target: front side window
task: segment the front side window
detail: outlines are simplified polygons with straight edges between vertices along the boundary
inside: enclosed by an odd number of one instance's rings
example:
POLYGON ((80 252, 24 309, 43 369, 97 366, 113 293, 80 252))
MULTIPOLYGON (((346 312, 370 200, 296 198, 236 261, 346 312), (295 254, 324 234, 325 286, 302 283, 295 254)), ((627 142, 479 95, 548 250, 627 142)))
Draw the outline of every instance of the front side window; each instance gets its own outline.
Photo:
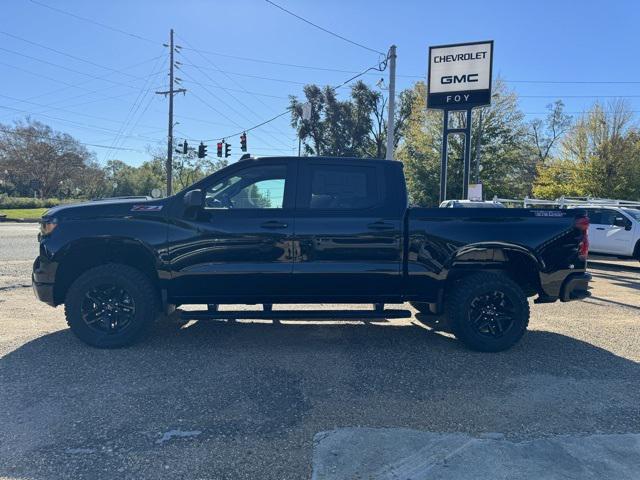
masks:
POLYGON ((373 167, 344 165, 310 165, 311 195, 309 205, 311 209, 340 209, 347 210, 372 208, 379 203, 379 195, 377 183, 376 169, 373 167))
POLYGON ((230 176, 216 182, 205 190, 205 209, 264 209, 283 208, 283 204, 286 179, 286 165, 266 165, 251 167, 237 172, 230 176))

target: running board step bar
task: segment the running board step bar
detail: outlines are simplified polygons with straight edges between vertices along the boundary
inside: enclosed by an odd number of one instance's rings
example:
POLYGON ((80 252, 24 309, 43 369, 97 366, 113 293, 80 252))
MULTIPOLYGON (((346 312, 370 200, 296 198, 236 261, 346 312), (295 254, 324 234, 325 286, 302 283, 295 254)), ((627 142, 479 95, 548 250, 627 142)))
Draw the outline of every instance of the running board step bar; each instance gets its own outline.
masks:
POLYGON ((412 311, 399 309, 394 310, 388 310, 280 310, 267 311, 261 310, 249 310, 219 311, 200 310, 190 311, 180 310, 180 317, 184 320, 210 320, 227 319, 231 320, 240 319, 294 320, 315 319, 375 319, 408 318, 412 317, 412 311))

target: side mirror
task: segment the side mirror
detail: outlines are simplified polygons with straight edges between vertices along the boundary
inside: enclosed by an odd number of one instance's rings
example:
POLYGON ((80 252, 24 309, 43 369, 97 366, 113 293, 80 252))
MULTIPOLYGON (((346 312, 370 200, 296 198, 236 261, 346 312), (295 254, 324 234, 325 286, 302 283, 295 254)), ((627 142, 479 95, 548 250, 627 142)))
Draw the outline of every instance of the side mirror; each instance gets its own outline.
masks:
POLYGON ((203 192, 199 189, 196 189, 189 191, 185 194, 183 198, 183 202, 184 206, 188 209, 193 208, 198 208, 202 207, 203 203, 203 192))

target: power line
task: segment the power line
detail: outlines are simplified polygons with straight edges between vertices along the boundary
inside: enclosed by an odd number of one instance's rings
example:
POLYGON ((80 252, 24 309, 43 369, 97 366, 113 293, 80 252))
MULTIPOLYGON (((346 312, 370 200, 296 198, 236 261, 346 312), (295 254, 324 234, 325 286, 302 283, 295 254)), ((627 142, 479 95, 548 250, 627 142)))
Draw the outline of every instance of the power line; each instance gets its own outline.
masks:
POLYGON ((53 52, 73 59, 79 61, 104 69, 124 75, 136 79, 140 78, 127 72, 116 69, 112 67, 106 66, 78 56, 64 52, 48 46, 26 39, 10 33, 4 31, 0 31, 0 34, 16 39, 21 41, 53 52))
POLYGON ((296 14, 277 4, 270 0, 264 0, 273 6, 306 23, 322 31, 340 39, 346 42, 364 49, 382 55, 386 55, 386 54, 378 50, 371 48, 359 43, 349 39, 343 36, 325 28, 318 25, 296 14))
MULTIPOLYGON (((160 70, 154 75, 152 74, 146 77, 145 83, 139 91, 137 96, 125 117, 125 121, 121 124, 118 133, 112 142, 112 146, 118 146, 122 145, 122 140, 129 124, 134 118, 147 95, 149 94, 152 89, 152 82, 151 77, 155 78, 160 74, 161 70, 160 70)), ((142 116, 147 110, 152 100, 150 100, 141 116, 139 116, 134 126, 129 130, 129 134, 133 131, 139 122, 142 116)), ((114 151, 106 151, 105 158, 106 160, 114 151)), ((152 72, 154 72, 158 65, 158 61, 152 66, 152 72)), ((166 63, 166 56, 161 64, 163 68, 166 63)))
POLYGON ((244 93, 256 96, 283 100, 282 99, 288 100, 288 97, 284 96, 273 95, 264 93, 231 88, 222 86, 218 84, 218 85, 202 83, 201 85, 211 88, 220 89, 227 92, 244 93))
MULTIPOLYGON (((570 112, 563 111, 563 113, 570 115, 577 115, 588 114, 591 112, 588 110, 585 110, 581 111, 568 111, 570 112)), ((525 115, 547 115, 552 112, 547 111, 545 112, 521 112, 525 115)), ((640 110, 626 110, 626 112, 633 113, 640 113, 640 110)), ((605 113, 614 113, 611 111, 605 111, 605 113)))
MULTIPOLYGON (((92 79, 82 81, 75 84, 70 84, 66 82, 60 82, 59 80, 44 76, 44 78, 50 79, 56 81, 56 83, 63 83, 67 86, 53 90, 29 97, 25 100, 32 100, 57 93, 63 91, 73 88, 79 88, 83 89, 82 86, 93 81, 92 79)), ((63 99, 55 101, 46 106, 52 106, 56 104, 95 93, 101 92, 106 89, 95 89, 97 90, 88 91, 84 93, 63 99)), ((156 60, 161 57, 159 56, 150 59, 135 63, 120 70, 121 71, 127 70, 156 60)), ((17 69, 35 76, 42 76, 42 74, 38 73, 8 64, 4 64, 5 65, 17 69)), ((104 97, 107 99, 117 98, 115 97, 104 97)), ((107 76, 111 74, 105 74, 103 78, 107 76)), ((111 90, 112 86, 107 88, 111 90)))
POLYGON ((248 128, 245 128, 235 133, 222 137, 213 139, 203 140, 206 141, 212 141, 221 140, 225 138, 232 137, 242 134, 244 132, 248 132, 254 130, 275 120, 291 112, 289 108, 287 110, 263 122, 248 128))
POLYGON ((619 81, 615 80, 597 81, 588 81, 584 80, 576 81, 554 80, 504 80, 508 83, 517 83, 540 84, 640 84, 640 81, 619 81))
MULTIPOLYGON (((10 130, 4 129, 0 129, 0 133, 1 132, 14 135, 18 135, 28 137, 39 138, 43 138, 47 139, 51 141, 63 142, 63 139, 54 139, 47 135, 42 134, 38 134, 26 132, 21 132, 10 130)), ((94 147, 99 148, 112 148, 107 146, 97 144, 81 142, 74 139, 74 141, 81 145, 94 147)), ((122 147, 117 150, 126 150, 131 151, 142 152, 138 149, 126 148, 122 147)))
POLYGON ((252 62, 281 66, 297 68, 303 69, 324 71, 340 73, 357 73, 356 71, 341 69, 325 67, 296 64, 254 58, 227 54, 205 50, 188 47, 182 48, 185 50, 195 51, 204 54, 218 56, 252 62))
MULTIPOLYGON (((125 86, 129 88, 137 88, 129 84, 112 80, 102 77, 90 74, 86 72, 79 70, 74 69, 29 55, 23 53, 0 47, 0 50, 16 55, 20 56, 59 68, 65 70, 78 74, 86 76, 91 78, 108 82, 117 85, 121 86, 125 86)), ((143 77, 135 77, 139 79, 143 79, 143 77)))
POLYGON ((123 34, 136 39, 152 43, 158 45, 162 43, 139 35, 134 33, 128 32, 119 28, 110 26, 106 24, 84 17, 78 15, 65 10, 60 9, 52 6, 45 3, 40 2, 36 0, 29 0, 35 4, 47 8, 62 14, 70 16, 83 21, 97 25, 103 28, 123 34))
MULTIPOLYGON (((314 82, 304 82, 287 79, 263 76, 245 73, 216 69, 222 73, 262 80, 286 83, 303 86, 314 82)), ((634 95, 518 95, 522 98, 621 98, 636 98, 640 96, 634 95)), ((191 63, 183 63, 187 66, 192 66, 196 68, 212 69, 213 68, 205 65, 198 65, 191 63)), ((359 73, 353 78, 368 74, 375 74, 370 70, 378 70, 374 67, 370 67, 367 71, 359 73)), ((570 82, 556 82, 559 83, 572 83, 570 82)), ((349 71, 349 73, 357 73, 354 71, 349 71)), ((506 83, 511 83, 507 79, 506 83)), ((519 82, 523 83, 526 81, 521 81, 519 82)), ((530 81, 534 83, 538 81, 530 81)), ((626 83, 633 83, 631 82, 623 82, 626 83)))
MULTIPOLYGON (((250 111, 253 109, 244 103, 233 94, 231 92, 227 92, 227 94, 246 109, 250 111)), ((238 82, 228 75, 223 73, 226 77, 242 89, 245 93, 249 93, 244 87, 243 85, 238 82)), ((222 70, 214 63, 209 59, 205 57, 201 54, 197 52, 205 61, 207 61, 219 71, 222 72, 222 70)), ((273 111, 273 108, 269 105, 265 103, 262 99, 254 95, 254 98, 263 105, 273 111)), ((198 70, 204 75, 215 83, 219 85, 215 80, 211 79, 206 73, 199 69, 198 70)), ((278 141, 281 141, 273 136, 269 134, 270 136, 278 141)), ((287 134, 281 131, 281 134, 285 135, 287 134)))
MULTIPOLYGON (((161 43, 146 37, 128 31, 99 22, 47 4, 36 0, 28 0, 32 3, 49 9, 101 27, 140 40, 157 44, 161 43)), ((356 73, 358 72, 325 67, 294 64, 286 63, 233 55, 198 49, 202 53, 255 62, 299 68, 330 71, 341 73, 356 73)), ((552 84, 640 84, 640 81, 612 80, 504 80, 508 83, 552 84)), ((269 0, 265 1, 293 16, 329 34, 360 47, 385 56, 383 52, 371 48, 350 40, 338 34, 313 23, 275 3, 269 0)), ((398 74, 397 77, 426 79, 424 74, 414 75, 406 75, 398 74)), ((189 48, 192 51, 197 49, 189 48)))
MULTIPOLYGON (((241 117, 245 118, 248 121, 253 121, 243 113, 239 111, 234 107, 211 91, 196 80, 189 74, 182 69, 183 74, 188 78, 195 84, 200 86, 208 93, 219 101, 225 105, 231 110, 241 117)), ((236 125, 240 126, 241 125, 234 121, 228 116, 209 104, 205 102, 203 103, 222 115, 236 125)), ((268 142, 264 142, 268 145, 274 146, 268 142)), ((275 137, 271 137, 274 138, 280 142, 280 140, 275 137)), ((195 97, 200 99, 202 101, 199 97, 195 97)))
MULTIPOLYGON (((248 128, 245 128, 238 132, 227 136, 214 139, 209 139, 205 141, 214 141, 223 139, 229 137, 240 135, 241 133, 250 131, 256 129, 277 119, 291 112, 291 108, 287 108, 285 111, 261 123, 248 128)), ((372 69, 378 69, 383 72, 386 68, 387 62, 386 58, 384 61, 379 63, 377 66, 371 67, 356 75, 352 77, 346 81, 335 87, 332 88, 336 89, 340 88, 343 86, 361 76, 372 69)))
POLYGON ((518 95, 519 98, 560 98, 558 99, 567 98, 640 98, 640 95, 518 95))
MULTIPOLYGON (((123 121, 108 118, 75 111, 60 107, 51 107, 51 109, 58 111, 73 113, 72 114, 104 121, 121 124, 123 121)), ((0 97, 9 99, 17 102, 24 103, 36 106, 45 107, 49 107, 51 106, 47 105, 6 95, 0 93, 0 97)), ((79 106, 88 104, 97 101, 93 100, 90 102, 83 102, 79 104, 69 106, 79 106)), ((156 127, 147 126, 147 128, 154 128, 156 127)), ((37 112, 34 114, 38 114, 41 112, 37 112)), ((111 98, 117 98, 116 96, 111 98)))
MULTIPOLYGON (((223 72, 231 75, 244 76, 242 77, 254 78, 264 80, 268 80, 277 82, 286 83, 305 86, 308 82, 302 82, 284 79, 269 77, 260 76, 251 74, 236 72, 229 71, 224 69, 223 72)), ((190 63, 182 63, 186 66, 191 66, 195 68, 199 68, 212 69, 219 71, 215 68, 210 66, 206 66, 198 65, 190 63)))
MULTIPOLYGON (((235 55, 190 47, 184 47, 183 50, 189 50, 198 52, 203 54, 217 56, 251 62, 280 66, 310 70, 325 71, 329 72, 354 74, 359 72, 352 70, 302 64, 297 64, 235 55)), ((626 84, 631 85, 640 84, 640 81, 612 80, 514 80, 502 79, 507 83, 542 84, 600 84, 604 85, 609 84, 626 84)), ((421 79, 426 80, 426 74, 420 74, 416 75, 408 74, 397 74, 397 77, 421 79)), ((237 74, 232 72, 226 73, 237 74)))
MULTIPOLYGON (((62 118, 42 113, 34 113, 27 110, 4 106, 0 105, 0 109, 6 109, 18 112, 29 115, 34 115, 43 117, 48 118, 70 124, 82 129, 101 131, 111 133, 117 133, 116 130, 106 128, 99 126, 84 123, 76 122, 62 118)), ((155 138, 146 137, 141 135, 130 135, 129 138, 138 138, 154 142, 158 140, 155 138)))

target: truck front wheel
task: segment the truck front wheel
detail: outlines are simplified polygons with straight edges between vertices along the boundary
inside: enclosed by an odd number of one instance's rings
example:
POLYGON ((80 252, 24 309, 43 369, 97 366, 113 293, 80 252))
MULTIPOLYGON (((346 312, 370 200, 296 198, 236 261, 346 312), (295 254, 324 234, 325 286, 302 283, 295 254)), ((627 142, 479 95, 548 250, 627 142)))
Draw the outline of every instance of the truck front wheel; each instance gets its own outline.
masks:
POLYGON ((154 286, 147 276, 137 269, 125 265, 115 264, 108 264, 95 267, 85 272, 74 281, 66 295, 65 306, 65 313, 68 324, 75 335, 87 344, 100 348, 118 348, 132 344, 150 329, 158 313, 158 297, 154 286))
POLYGON ((449 322, 454 335, 468 347, 474 350, 488 352, 496 352, 508 349, 520 340, 527 328, 529 320, 529 306, 526 295, 518 285, 505 275, 497 273, 478 273, 463 278, 455 282, 448 293, 446 303, 449 322))

